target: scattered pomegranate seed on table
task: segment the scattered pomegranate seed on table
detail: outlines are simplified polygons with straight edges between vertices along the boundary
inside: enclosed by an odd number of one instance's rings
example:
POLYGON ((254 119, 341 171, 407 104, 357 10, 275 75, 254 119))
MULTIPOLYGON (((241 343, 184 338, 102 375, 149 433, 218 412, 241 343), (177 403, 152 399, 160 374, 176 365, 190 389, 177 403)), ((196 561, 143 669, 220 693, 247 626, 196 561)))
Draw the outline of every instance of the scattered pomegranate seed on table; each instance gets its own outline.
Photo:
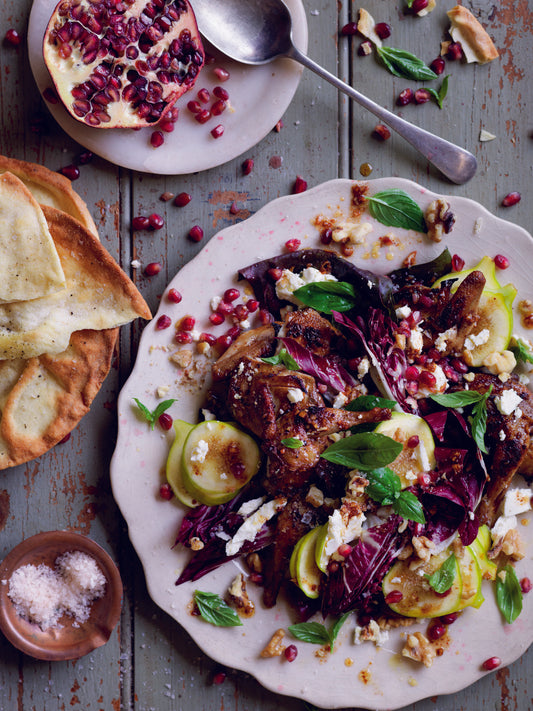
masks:
POLYGON ((462 46, 460 42, 452 42, 448 47, 446 55, 447 59, 454 61, 460 60, 462 58, 463 54, 462 46))
POLYGON ((175 334, 174 340, 178 343, 181 344, 191 344, 193 339, 191 333, 187 331, 180 331, 175 334))
POLYGON ((68 442, 71 437, 71 433, 67 433, 59 442, 59 444, 63 444, 67 442, 68 442))
POLYGON ((291 644, 291 645, 287 646, 284 651, 284 655, 285 657, 288 662, 292 662, 296 659, 298 652, 297 648, 295 645, 291 644))
POLYGON ((455 613, 450 613, 442 616, 439 618, 442 623, 448 626, 452 624, 456 621, 458 617, 458 612, 453 612, 455 613))
MULTIPOLYGON (((165 483, 160 486, 160 488, 159 492, 162 499, 167 500, 171 500, 173 497, 173 492, 169 484, 165 483)), ((163 428, 166 429, 170 429, 168 428, 163 428)))
POLYGON ((167 202, 173 198, 174 198, 174 193, 173 193, 166 191, 160 195, 159 199, 163 202, 167 202))
POLYGON ((247 310, 251 313, 254 313, 259 307, 259 301, 258 301, 254 299, 250 299, 246 302, 246 306, 247 310))
POLYGON ((156 329, 158 330, 162 330, 166 329, 170 326, 172 322, 170 317, 167 315, 162 314, 158 319, 156 323, 156 329))
POLYGON ((327 245, 331 244, 332 240, 332 230, 331 228, 327 228, 321 232, 320 239, 321 243, 325 245, 327 245))
POLYGON ((238 321, 242 322, 243 321, 247 320, 248 316, 249 316, 249 312, 247 308, 244 304, 237 304, 234 311, 234 314, 238 321))
POLYGON ((219 86, 215 86, 213 90, 213 95, 219 99, 225 101, 229 100, 229 94, 227 90, 223 87, 219 86))
POLYGON ((445 66, 445 60, 441 57, 437 57, 437 58, 433 60, 429 66, 430 68, 435 74, 440 75, 444 72, 445 66))
POLYGON ((414 101, 414 93, 411 88, 407 88, 400 92, 397 99, 395 103, 399 106, 404 106, 414 101))
POLYGON ((515 191, 506 195, 503 199, 501 204, 505 207, 509 207, 514 205, 521 201, 521 194, 515 191))
POLYGON ((194 318, 190 316, 186 316, 181 320, 179 328, 183 331, 192 331, 194 328, 196 322, 194 318))
POLYGON ((60 168, 59 172, 70 180, 72 181, 77 180, 80 176, 80 172, 78 167, 72 164, 60 168))
POLYGON ((299 239, 289 239, 285 244, 285 248, 290 252, 294 252, 298 250, 300 248, 301 242, 299 239))
POLYGON ((298 194, 306 191, 308 186, 307 182, 300 176, 298 175, 293 186, 292 193, 294 194, 298 194))
POLYGON ((225 291, 223 296, 223 300, 227 302, 231 302, 234 301, 239 298, 240 294, 239 290, 235 288, 230 288, 225 291))
POLYGON ((163 121, 158 124, 161 130, 167 133, 173 132, 175 128, 175 122, 171 121, 163 121))
POLYGON ((206 123, 211 117, 211 112, 207 109, 203 109, 194 115, 195 120, 202 124, 206 123))
POLYGON ((389 139, 391 135, 389 128, 383 124, 377 124, 373 130, 373 136, 380 141, 384 141, 389 139))
POLYGON ((162 268, 162 265, 158 262, 152 262, 148 264, 147 264, 145 268, 144 273, 146 276, 153 276, 158 275, 162 268))
POLYGON ((236 202, 232 202, 229 209, 230 214, 235 215, 239 213, 239 208, 236 202))
POLYGON ((277 121, 273 129, 275 132, 279 133, 283 127, 284 125, 283 121, 281 119, 277 121))
POLYGON ((168 293, 167 296, 168 300, 172 302, 173 303, 179 303, 182 301, 182 297, 181 293, 174 288, 171 288, 168 293))
POLYGON ((213 138, 217 139, 221 137, 223 135, 224 131, 224 125, 220 124, 216 126, 210 132, 213 137, 213 138))
POLYGON ((158 418, 159 425, 165 430, 169 430, 171 427, 173 423, 173 418, 167 413, 162 413, 158 418))
POLYGON ((485 660, 482 664, 482 668, 487 671, 491 671, 497 668, 501 665, 501 659, 498 657, 494 656, 485 660))
POLYGON ((221 115, 225 110, 227 107, 226 101, 220 99, 216 101, 211 105, 211 111, 212 115, 217 116, 221 115))
POLYGON ((216 343, 216 338, 217 337, 212 334, 206 332, 202 332, 199 337, 199 342, 202 342, 207 343, 212 346, 216 343))
POLYGON ((81 165, 85 165, 91 162, 94 157, 93 153, 89 151, 83 151, 78 155, 76 159, 76 163, 81 165))
POLYGON ((217 312, 213 313, 209 316, 209 318, 210 322, 214 325, 220 325, 224 322, 225 318, 224 317, 221 313, 217 312))
POLYGON ((430 101, 431 95, 427 89, 422 88, 418 89, 414 92, 414 100, 416 104, 421 104, 430 101))
POLYGON ((162 146, 164 142, 164 136, 162 132, 160 131, 153 131, 150 137, 150 143, 152 147, 156 148, 162 146))
POLYGON ((150 228, 153 230, 158 230, 163 228, 165 224, 164 219, 162 216, 156 213, 152 213, 148 218, 150 228))
POLYGON ((225 351, 233 343, 233 339, 229 336, 225 334, 226 335, 219 336, 216 340, 216 345, 219 350, 225 351))
POLYGON ((217 673, 213 676, 213 684, 218 685, 222 684, 225 681, 226 677, 226 673, 222 671, 217 673))
POLYGON ((384 22, 380 22, 375 25, 375 31, 379 38, 383 40, 388 38, 391 34, 391 28, 389 24, 384 22))
POLYGON ((174 200, 174 205, 178 206, 179 207, 183 207, 187 205, 191 201, 192 197, 191 195, 185 192, 180 192, 182 193, 177 194, 174 200))
POLYGON ((510 263, 508 258, 503 255, 499 254, 494 257, 494 261, 495 265, 498 269, 506 269, 509 267, 510 263))
POLYGON ((5 37, 5 43, 10 45, 16 48, 19 47, 22 41, 21 36, 15 29, 11 28, 6 31, 5 37))
POLYGON ((207 88, 201 88, 197 93, 197 97, 200 102, 204 103, 208 103, 210 99, 210 93, 207 88))
POLYGON ((189 238, 193 241, 196 242, 200 242, 203 238, 204 234, 202 229, 199 225, 194 225, 190 230, 188 234, 189 238))
POLYGON ((242 164, 242 174, 246 176, 250 174, 252 171, 254 166, 254 162, 252 158, 247 158, 242 164))
POLYGON ((340 33, 341 35, 346 36, 352 36, 356 34, 357 34, 358 30, 357 29, 357 23, 355 22, 348 22, 341 28, 340 33))
POLYGON ((187 108, 191 113, 195 114, 199 113, 202 109, 201 105, 198 101, 194 100, 190 100, 187 104, 187 108))
POLYGON ((414 0, 412 4, 411 9, 414 14, 418 14, 420 12, 428 6, 428 0, 414 0))
POLYGON ((221 300, 218 304, 216 308, 216 312, 224 316, 232 314, 234 311, 234 307, 232 303, 224 300, 221 300))
POLYGON ((132 228, 134 231, 143 230, 149 229, 150 225, 149 217, 144 216, 137 216, 132 219, 132 228))
POLYGON ((455 254, 452 257, 452 271, 456 271, 454 272, 460 271, 464 268, 465 264, 465 261, 459 255, 455 254))
POLYGON ((230 75, 229 71, 221 67, 215 67, 214 72, 219 81, 225 82, 229 79, 230 75))
POLYGON ((522 592, 522 593, 526 594, 530 592, 533 586, 532 582, 531 582, 530 578, 526 577, 525 577, 520 580, 520 585, 522 592))
POLYGON ((436 623, 429 626, 428 631, 428 637, 431 642, 435 641, 443 637, 446 633, 446 628, 444 625, 436 623))

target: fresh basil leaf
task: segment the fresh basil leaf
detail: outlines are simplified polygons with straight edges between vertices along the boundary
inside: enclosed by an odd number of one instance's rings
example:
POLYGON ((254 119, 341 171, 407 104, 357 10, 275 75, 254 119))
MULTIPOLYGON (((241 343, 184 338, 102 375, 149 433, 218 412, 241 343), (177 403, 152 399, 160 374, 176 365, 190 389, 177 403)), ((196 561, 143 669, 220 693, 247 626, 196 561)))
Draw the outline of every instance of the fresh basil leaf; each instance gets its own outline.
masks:
POLYGON ((487 450, 484 439, 486 431, 487 413, 486 402, 492 391, 492 384, 489 389, 474 406, 472 412, 472 416, 470 420, 472 436, 478 447, 483 453, 487 454, 487 450))
POLYGON ((414 2, 414 0, 406 0, 407 6, 410 10, 411 9, 414 2))
POLYGON ((369 211, 372 217, 387 226, 393 226, 425 233, 427 232, 427 227, 422 210, 416 202, 406 193, 399 189, 389 189, 391 190, 382 191, 371 196, 366 196, 369 206, 369 211))
POLYGON ((496 597, 498 606, 507 623, 512 623, 519 615, 522 610, 522 592, 519 580, 512 566, 508 564, 503 569, 498 572, 496 579, 496 597))
POLYGON ((450 589, 454 581, 457 574, 457 569, 456 556, 452 553, 442 564, 441 566, 430 575, 425 576, 433 590, 438 593, 444 593, 450 589))
POLYGON ((478 392, 473 390, 471 391, 464 390, 448 393, 430 395, 430 398, 438 404, 450 408, 458 408, 477 403, 483 398, 483 395, 478 392))
POLYGON ((331 646, 333 647, 338 635, 340 630, 345 622, 351 614, 351 611, 347 611, 349 612, 344 613, 340 618, 335 621, 329 633, 331 646))
POLYGON ((287 369, 297 371, 301 369, 298 364, 285 348, 282 348, 279 353, 271 357, 267 357, 260 359, 264 362, 274 365, 284 365, 287 369))
POLYGON ((151 429, 154 429, 155 424, 159 416, 169 408, 177 399, 171 399, 163 401, 157 405, 157 406, 152 413, 142 402, 136 398, 133 398, 142 414, 146 420, 150 425, 151 429))
POLYGON ((387 69, 396 76, 421 81, 436 79, 437 75, 421 60, 413 54, 405 50, 388 47, 376 47, 378 54, 387 69))
POLYGON ((298 640, 314 644, 330 644, 330 635, 326 627, 318 622, 305 622, 289 626, 288 631, 298 640))
POLYGON ((364 395, 356 398, 349 403, 343 408, 349 411, 361 412, 364 411, 369 411, 377 407, 382 408, 387 408, 391 409, 395 407, 396 401, 383 398, 371 395, 364 395))
POLYGON ((422 524, 426 524, 426 520, 422 505, 416 496, 411 492, 406 490, 402 490, 397 500, 393 504, 393 508, 394 512, 406 519, 422 524))
POLYGON ((226 603, 218 594, 196 590, 194 593, 194 601, 203 619, 213 625, 222 627, 241 626, 242 623, 236 612, 231 608, 226 603))
POLYGON ((433 88, 429 87, 425 87, 426 89, 436 101, 440 109, 444 108, 443 107, 443 101, 447 94, 448 88, 448 84, 449 76, 445 76, 441 85, 438 91, 433 88))
POLYGON ((365 488, 365 493, 374 500, 383 505, 392 505, 400 495, 401 487, 401 482, 399 477, 388 467, 384 467, 367 472, 364 477, 370 482, 365 488))
POLYGON ((303 446, 303 442, 298 438, 291 437, 291 438, 282 439, 281 442, 284 446, 290 449, 297 449, 303 446))
POLYGON ((324 281, 311 283, 294 290, 293 295, 306 306, 311 307, 318 311, 329 314, 333 311, 345 312, 353 308, 357 301, 357 295, 354 286, 347 282, 324 281))
POLYGON ((386 465, 394 461, 403 449, 403 445, 384 435, 372 432, 367 433, 359 432, 336 442, 329 446, 321 455, 326 460, 354 469, 369 471, 386 465))
POLYGON ((353 434, 364 432, 374 432, 376 425, 376 423, 367 422, 357 425, 350 428, 350 432, 353 434))
POLYGON ((533 352, 530 346, 526 342, 519 338, 514 337, 512 342, 511 349, 514 354, 517 361, 518 362, 522 361, 523 362, 533 363, 533 352))

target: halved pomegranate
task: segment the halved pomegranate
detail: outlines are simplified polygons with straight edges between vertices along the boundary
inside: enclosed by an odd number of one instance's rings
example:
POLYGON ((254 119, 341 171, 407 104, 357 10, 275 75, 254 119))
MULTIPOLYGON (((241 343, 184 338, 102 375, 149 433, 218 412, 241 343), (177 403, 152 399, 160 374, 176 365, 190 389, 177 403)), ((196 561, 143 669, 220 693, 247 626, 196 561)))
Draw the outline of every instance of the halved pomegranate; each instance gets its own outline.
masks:
POLYGON ((46 30, 43 45, 44 60, 63 103, 71 115, 79 121, 98 128, 137 128, 155 124, 165 116, 179 97, 193 86, 204 61, 205 55, 192 8, 187 0, 61 0, 55 9, 46 30))

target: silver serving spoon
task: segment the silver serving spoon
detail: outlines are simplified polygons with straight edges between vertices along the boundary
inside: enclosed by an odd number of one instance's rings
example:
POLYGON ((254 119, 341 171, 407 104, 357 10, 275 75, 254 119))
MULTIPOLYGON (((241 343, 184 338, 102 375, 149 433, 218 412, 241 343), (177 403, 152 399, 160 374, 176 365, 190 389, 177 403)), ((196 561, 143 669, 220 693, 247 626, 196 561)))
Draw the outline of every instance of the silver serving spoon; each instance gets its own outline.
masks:
POLYGON ((408 122, 369 99, 321 67, 296 48, 292 39, 292 21, 290 11, 281 0, 193 0, 192 4, 200 31, 211 44, 232 59, 246 64, 257 65, 268 63, 279 57, 288 57, 307 67, 332 84, 375 115, 406 140, 423 155, 451 181, 458 184, 463 184, 472 178, 477 168, 476 158, 464 149, 408 122))

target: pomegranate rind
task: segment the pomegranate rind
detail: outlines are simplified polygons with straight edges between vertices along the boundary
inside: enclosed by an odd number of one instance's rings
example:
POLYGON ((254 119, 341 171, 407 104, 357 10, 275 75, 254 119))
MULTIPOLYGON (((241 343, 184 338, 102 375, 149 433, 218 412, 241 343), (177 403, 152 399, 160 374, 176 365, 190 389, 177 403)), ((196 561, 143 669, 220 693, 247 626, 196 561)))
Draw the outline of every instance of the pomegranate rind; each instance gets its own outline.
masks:
POLYGON ((203 65, 205 56, 194 13, 188 0, 103 0, 99 3, 82 0, 61 0, 54 10, 46 29, 43 42, 43 57, 60 99, 71 116, 79 122, 97 128, 139 128, 154 125, 166 117, 178 98, 193 86, 203 65))

